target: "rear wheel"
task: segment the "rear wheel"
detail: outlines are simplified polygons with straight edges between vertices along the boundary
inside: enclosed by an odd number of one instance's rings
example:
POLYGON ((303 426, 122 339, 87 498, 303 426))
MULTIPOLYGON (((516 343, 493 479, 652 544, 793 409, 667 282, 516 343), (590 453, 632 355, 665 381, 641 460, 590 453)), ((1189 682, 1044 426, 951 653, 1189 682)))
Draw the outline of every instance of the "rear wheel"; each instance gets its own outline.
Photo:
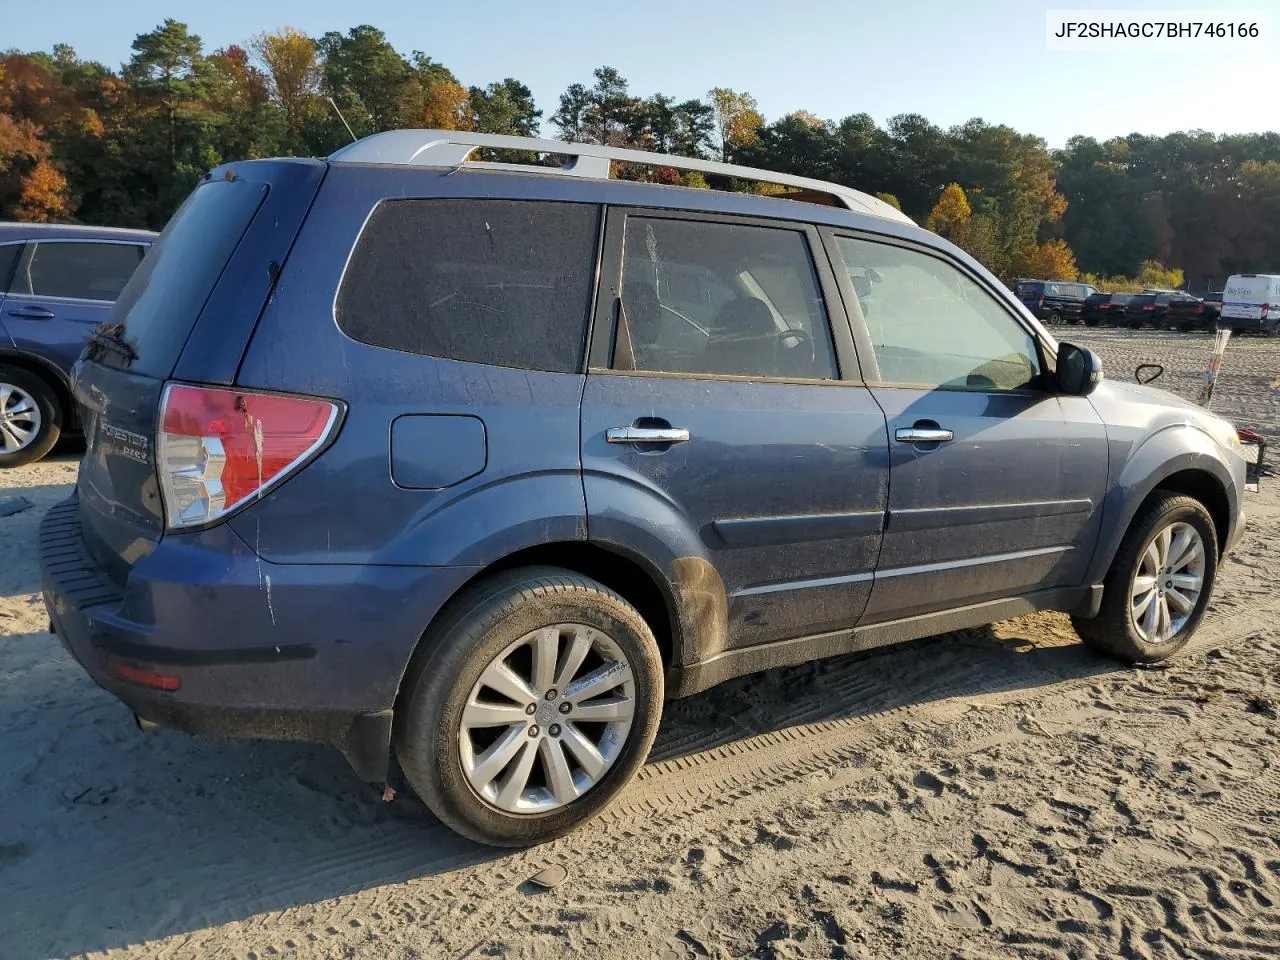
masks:
POLYGON ((56 396, 44 380, 20 368, 0 365, 0 467, 15 467, 38 461, 50 451, 58 440, 61 431, 62 415, 56 396))
POLYGON ((1088 645, 1130 662, 1149 663, 1166 659, 1186 647, 1198 626, 1210 599, 1219 558, 1214 522, 1201 502, 1187 496, 1164 493, 1145 507, 1126 534, 1105 580, 1102 605, 1097 618, 1072 618, 1076 631, 1088 645))
POLYGON ((1060 311, 1056 310, 1052 310, 1049 315, 1048 322, 1055 325, 1062 323, 1062 315, 1060 311))
POLYGON ((431 811, 452 829, 474 840, 498 846, 532 845, 563 835, 601 811, 640 769, 657 731, 663 697, 662 664, 654 636, 640 614, 616 593, 588 578, 565 570, 545 568, 509 571, 468 591, 424 641, 426 654, 417 658, 402 689, 394 746, 405 776, 431 811))

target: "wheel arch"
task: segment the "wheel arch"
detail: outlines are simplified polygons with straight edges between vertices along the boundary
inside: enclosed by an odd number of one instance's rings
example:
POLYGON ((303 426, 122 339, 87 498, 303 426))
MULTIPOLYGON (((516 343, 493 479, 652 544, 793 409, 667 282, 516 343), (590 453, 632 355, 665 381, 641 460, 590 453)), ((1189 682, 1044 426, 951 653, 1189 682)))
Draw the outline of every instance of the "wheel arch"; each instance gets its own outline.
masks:
POLYGON ((685 655, 690 620, 679 588, 650 561, 621 546, 590 540, 561 540, 527 546, 510 551, 480 568, 454 591, 425 625, 401 672, 396 699, 398 704, 405 680, 417 660, 430 654, 430 628, 449 616, 465 594, 477 585, 502 574, 523 568, 557 567, 595 580, 617 593, 637 610, 653 631, 664 669, 680 665, 685 655))
MULTIPOLYGON (((1145 506, 1155 497, 1170 492, 1190 496, 1204 505, 1213 520, 1220 553, 1225 551, 1232 533, 1232 522, 1237 512, 1239 494, 1229 470, 1207 447, 1215 442, 1197 430, 1189 433, 1194 446, 1205 446, 1205 450, 1182 450, 1177 454, 1162 460, 1152 469, 1141 454, 1131 460, 1107 497, 1102 533, 1090 567, 1090 583, 1101 583, 1109 570, 1123 538, 1145 506), (1107 519, 1108 512, 1117 519, 1107 519)), ((1159 457, 1161 452, 1153 449, 1145 453, 1159 457)), ((1166 442, 1181 442, 1171 434, 1166 442)), ((1177 431, 1185 438, 1188 433, 1177 431)))

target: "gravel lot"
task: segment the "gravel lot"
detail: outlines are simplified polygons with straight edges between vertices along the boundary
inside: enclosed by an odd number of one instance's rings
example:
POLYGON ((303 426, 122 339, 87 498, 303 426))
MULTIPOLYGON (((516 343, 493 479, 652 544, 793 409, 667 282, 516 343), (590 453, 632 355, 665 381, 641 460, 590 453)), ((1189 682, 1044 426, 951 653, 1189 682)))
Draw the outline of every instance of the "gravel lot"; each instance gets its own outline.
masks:
MULTIPOLYGON (((1049 614, 741 679, 668 707, 653 760, 611 813, 573 836, 532 851, 501 854, 458 840, 405 795, 388 804, 324 748, 138 734, 123 707, 93 686, 46 631, 32 543, 40 515, 69 492, 78 464, 68 455, 0 476, 5 493, 23 493, 35 508, 0 520, 0 957, 430 957, 441 956, 760 957, 1067 958, 1257 957, 1280 954, 1280 627, 1280 479, 1270 478, 1248 502, 1250 530, 1223 570, 1213 607, 1191 651, 1163 669, 1132 670, 1083 649, 1063 617, 1049 614), (565 884, 540 893, 527 880, 550 863, 569 868, 565 884)), ((1166 364, 1162 385, 1191 396, 1207 359, 1208 336, 1063 329, 1056 333, 1099 350, 1111 377, 1127 379, 1138 362, 1166 364)), ((1280 437, 1280 342, 1248 338, 1229 346, 1214 409, 1280 437)))

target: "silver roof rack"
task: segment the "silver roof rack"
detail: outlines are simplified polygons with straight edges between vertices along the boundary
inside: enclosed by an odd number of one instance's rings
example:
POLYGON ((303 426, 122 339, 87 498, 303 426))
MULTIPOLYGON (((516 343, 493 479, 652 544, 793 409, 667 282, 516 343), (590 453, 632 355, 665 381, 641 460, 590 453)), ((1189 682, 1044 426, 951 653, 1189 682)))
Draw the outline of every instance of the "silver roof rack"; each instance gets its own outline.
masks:
POLYGON ((610 178, 610 161, 674 168, 778 185, 821 196, 852 211, 904 223, 914 223, 909 217, 879 198, 830 182, 719 162, 651 152, 589 144, 462 131, 406 129, 376 133, 336 150, 328 159, 348 163, 401 164, 544 173, 603 180, 610 178), (471 161, 471 154, 484 148, 567 156, 569 161, 559 167, 471 161))

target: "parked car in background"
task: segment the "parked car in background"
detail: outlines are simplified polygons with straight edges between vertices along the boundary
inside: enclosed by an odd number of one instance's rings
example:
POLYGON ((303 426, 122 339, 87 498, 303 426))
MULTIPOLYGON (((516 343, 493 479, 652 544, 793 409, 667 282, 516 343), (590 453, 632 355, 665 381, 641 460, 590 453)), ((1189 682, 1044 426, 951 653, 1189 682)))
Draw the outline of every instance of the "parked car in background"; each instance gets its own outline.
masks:
POLYGON ((1098 292, 1092 285, 1066 281, 1020 280, 1015 283, 1014 290, 1017 296, 1037 318, 1052 324, 1066 323, 1075 324, 1081 320, 1085 299, 1098 292))
POLYGON ((1280 330, 1280 275, 1245 274, 1230 276, 1224 288, 1220 324, 1238 332, 1257 332, 1267 335, 1276 335, 1280 330))
POLYGON ((1167 312, 1170 296, 1170 292, 1147 291, 1140 294, 1133 295, 1124 307, 1122 317, 1119 321, 1122 325, 1131 329, 1138 329, 1148 325, 1154 328, 1160 327, 1167 312))
POLYGON ((1082 317, 1086 325, 1091 326, 1117 322, 1122 315, 1124 306, 1133 295, 1128 293, 1109 293, 1095 292, 1086 297, 1082 312, 1082 317))
POLYGON ((1218 311, 1207 305, 1204 301, 1189 294, 1180 293, 1170 295, 1166 304, 1165 312, 1160 322, 1161 328, 1183 332, 1198 330, 1212 330, 1217 328, 1218 311))
POLYGON ((1049 609, 1067 612, 1084 642, 1130 662, 1162 661, 1188 644, 1209 603, 1219 560, 1241 536, 1245 463, 1232 425, 1161 390, 1103 380, 1097 354, 1057 340, 978 262, 874 197, 833 184, 679 156, 457 131, 405 130, 374 134, 322 160, 250 160, 213 170, 175 215, 77 366, 74 389, 91 425, 75 493, 47 514, 40 533, 43 596, 57 635, 91 676, 144 720, 190 731, 332 743, 365 779, 385 784, 392 750, 410 785, 444 824, 485 844, 528 845, 564 834, 605 807, 646 761, 666 701, 741 675, 1049 609), (612 162, 668 167, 782 185, 795 199, 611 180, 612 162), (563 169, 470 161, 480 151, 573 156, 563 169))
POLYGON ((69 384, 70 371, 93 327, 102 321, 157 236, 152 232, 95 227, 0 222, 0 467, 11 467, 35 461, 47 454, 63 432, 79 428, 69 384))

